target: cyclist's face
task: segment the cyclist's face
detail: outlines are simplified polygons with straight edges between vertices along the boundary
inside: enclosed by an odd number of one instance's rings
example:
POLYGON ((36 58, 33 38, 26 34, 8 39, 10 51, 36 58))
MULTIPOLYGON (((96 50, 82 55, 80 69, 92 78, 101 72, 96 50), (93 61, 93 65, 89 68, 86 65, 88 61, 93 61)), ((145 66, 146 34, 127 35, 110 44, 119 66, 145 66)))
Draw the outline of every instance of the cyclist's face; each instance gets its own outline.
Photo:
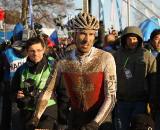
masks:
POLYGON ((84 54, 89 52, 94 43, 95 37, 95 30, 77 30, 77 32, 75 34, 75 41, 77 48, 80 53, 84 54))
POLYGON ((42 60, 45 50, 45 48, 40 44, 42 43, 36 43, 38 44, 34 44, 29 47, 27 51, 29 59, 33 62, 36 63, 40 62, 42 60))

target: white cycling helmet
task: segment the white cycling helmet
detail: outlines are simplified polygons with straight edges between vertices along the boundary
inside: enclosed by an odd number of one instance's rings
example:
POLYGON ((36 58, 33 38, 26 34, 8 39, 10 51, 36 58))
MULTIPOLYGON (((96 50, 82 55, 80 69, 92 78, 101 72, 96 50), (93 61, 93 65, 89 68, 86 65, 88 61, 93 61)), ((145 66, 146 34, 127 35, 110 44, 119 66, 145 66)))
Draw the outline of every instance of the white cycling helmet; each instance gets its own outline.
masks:
POLYGON ((68 26, 72 29, 85 29, 98 30, 99 28, 99 22, 96 18, 96 17, 91 15, 91 14, 85 12, 81 12, 83 13, 80 13, 68 22, 68 26))

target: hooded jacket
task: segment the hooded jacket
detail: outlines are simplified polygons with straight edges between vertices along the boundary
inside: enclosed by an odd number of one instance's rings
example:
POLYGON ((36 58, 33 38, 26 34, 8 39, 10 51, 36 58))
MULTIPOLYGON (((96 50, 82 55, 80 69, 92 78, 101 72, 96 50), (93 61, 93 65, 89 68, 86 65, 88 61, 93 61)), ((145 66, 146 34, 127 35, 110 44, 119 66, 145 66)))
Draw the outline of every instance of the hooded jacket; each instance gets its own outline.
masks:
POLYGON ((142 47, 142 40, 143 42, 142 34, 139 28, 130 26, 132 27, 126 27, 123 32, 121 38, 121 47, 114 55, 116 63, 117 75, 117 99, 120 101, 148 101, 148 99, 152 100, 155 92, 156 82, 156 74, 155 76, 156 70, 156 61, 153 55, 148 51, 142 47), (133 35, 138 38, 138 44, 136 48, 134 49, 129 49, 125 47, 126 45, 126 37, 131 36, 133 35))

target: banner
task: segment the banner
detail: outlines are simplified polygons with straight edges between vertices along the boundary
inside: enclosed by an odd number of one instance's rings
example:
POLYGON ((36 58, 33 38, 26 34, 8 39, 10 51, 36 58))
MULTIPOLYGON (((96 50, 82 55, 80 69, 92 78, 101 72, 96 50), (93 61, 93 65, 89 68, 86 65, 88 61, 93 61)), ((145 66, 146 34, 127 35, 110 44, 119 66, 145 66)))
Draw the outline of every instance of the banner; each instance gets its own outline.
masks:
POLYGON ((121 10, 119 5, 118 0, 116 0, 117 11, 118 15, 119 25, 121 32, 122 30, 122 15, 121 10))
POLYGON ((32 0, 29 0, 29 26, 32 28, 30 29, 34 28, 33 25, 34 27, 33 22, 33 11, 32 4, 32 0))
POLYGON ((16 40, 22 40, 23 30, 24 32, 24 27, 21 23, 17 23, 14 28, 13 31, 13 35, 15 39, 16 37, 16 40))
POLYGON ((11 39, 13 36, 13 31, 6 32, 0 31, 0 43, 1 45, 4 41, 8 40, 12 40, 11 39))
POLYGON ((156 29, 160 29, 160 25, 159 21, 160 19, 156 17, 152 17, 149 19, 147 19, 140 24, 139 26, 143 34, 144 41, 148 41, 150 38, 150 36, 153 30, 156 29))

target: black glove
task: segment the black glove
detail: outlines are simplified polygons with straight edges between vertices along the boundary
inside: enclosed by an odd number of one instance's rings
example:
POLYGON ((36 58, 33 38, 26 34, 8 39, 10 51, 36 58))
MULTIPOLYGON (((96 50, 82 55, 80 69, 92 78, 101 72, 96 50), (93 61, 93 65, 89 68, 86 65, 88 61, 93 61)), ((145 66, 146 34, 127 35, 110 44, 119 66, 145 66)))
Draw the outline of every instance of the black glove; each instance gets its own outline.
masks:
POLYGON ((39 122, 39 119, 35 117, 34 117, 29 121, 27 122, 25 126, 26 130, 34 130, 37 126, 39 122))
POLYGON ((30 121, 25 125, 25 130, 34 130, 36 127, 34 123, 30 121))
POLYGON ((91 121, 91 122, 82 127, 80 130, 98 130, 99 126, 97 122, 93 121, 91 121))

